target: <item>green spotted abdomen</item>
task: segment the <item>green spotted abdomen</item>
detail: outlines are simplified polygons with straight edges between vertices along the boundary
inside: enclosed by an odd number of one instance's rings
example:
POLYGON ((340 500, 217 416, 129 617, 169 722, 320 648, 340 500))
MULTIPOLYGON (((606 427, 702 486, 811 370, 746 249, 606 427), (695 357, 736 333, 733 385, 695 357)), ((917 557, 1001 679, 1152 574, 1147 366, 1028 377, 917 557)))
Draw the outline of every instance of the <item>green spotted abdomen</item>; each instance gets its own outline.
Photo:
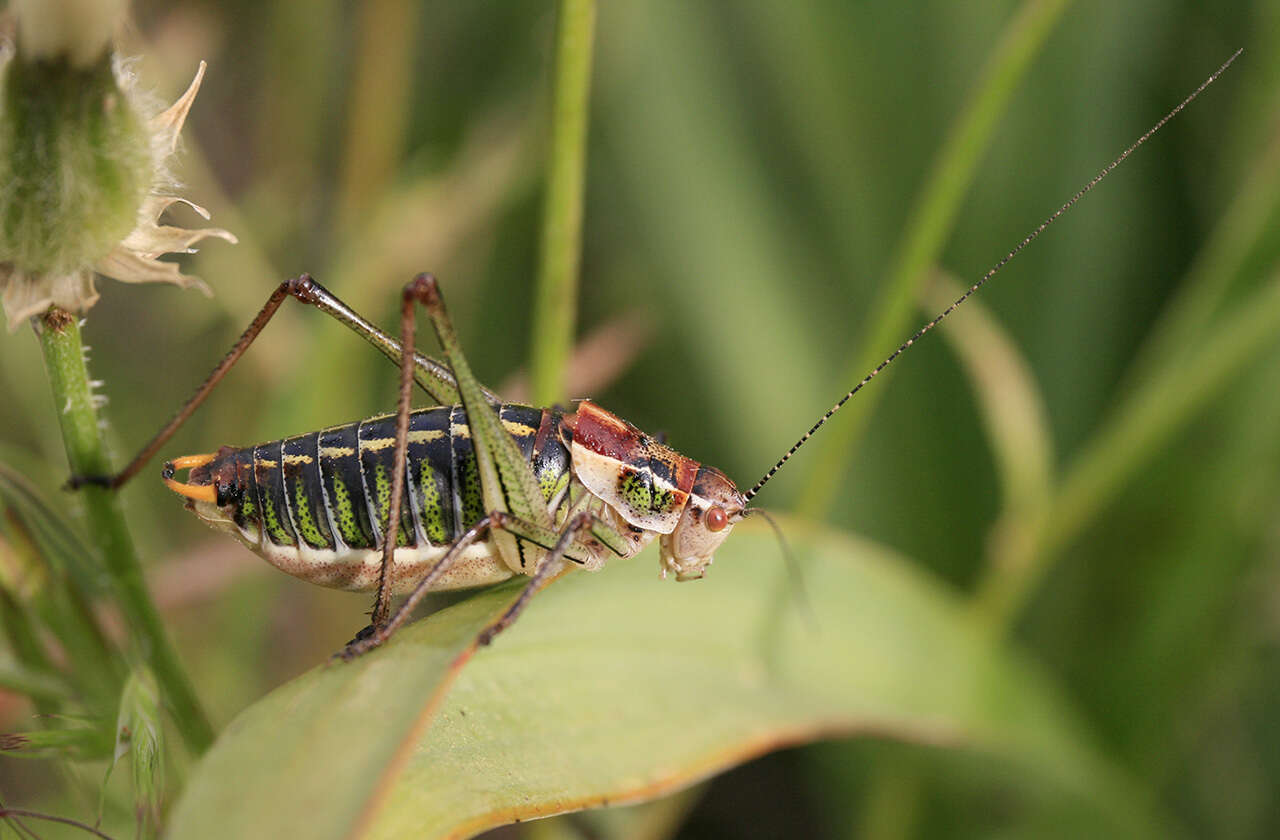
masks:
MULTIPOLYGON (((234 530, 249 547, 282 570, 308 581, 338 588, 366 590, 377 586, 382 550, 382 534, 390 504, 396 416, 388 415, 242 449, 225 448, 202 472, 219 487, 218 514, 230 519, 211 523, 234 530)), ((417 410, 410 415, 405 482, 392 576, 396 591, 408 590, 456 539, 485 515, 479 474, 465 410, 458 406, 417 410)), ((534 471, 548 504, 558 504, 570 482, 569 453, 562 439, 560 412, 510 404, 501 406, 500 417, 534 471)), ((455 565, 440 588, 459 588, 496 582, 512 575, 490 542, 476 543, 455 565)))

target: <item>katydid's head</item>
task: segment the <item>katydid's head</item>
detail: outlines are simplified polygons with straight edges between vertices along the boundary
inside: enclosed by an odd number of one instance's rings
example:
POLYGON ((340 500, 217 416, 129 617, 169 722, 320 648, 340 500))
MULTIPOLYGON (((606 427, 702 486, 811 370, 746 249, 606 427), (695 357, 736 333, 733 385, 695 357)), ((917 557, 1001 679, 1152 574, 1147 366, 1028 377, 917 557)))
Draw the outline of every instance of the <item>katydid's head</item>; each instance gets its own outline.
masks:
POLYGON ((613 414, 587 401, 581 401, 566 422, 572 433, 571 447, 574 476, 587 490, 605 502, 635 533, 660 534, 662 574, 674 573, 678 581, 701 578, 714 553, 741 517, 747 501, 725 474, 682 455, 613 414))
POLYGON ((674 529, 661 536, 660 546, 663 574, 673 571, 678 581, 702 578, 707 566, 711 564, 715 552, 744 515, 747 501, 730 479, 713 467, 699 465, 683 511, 674 529))

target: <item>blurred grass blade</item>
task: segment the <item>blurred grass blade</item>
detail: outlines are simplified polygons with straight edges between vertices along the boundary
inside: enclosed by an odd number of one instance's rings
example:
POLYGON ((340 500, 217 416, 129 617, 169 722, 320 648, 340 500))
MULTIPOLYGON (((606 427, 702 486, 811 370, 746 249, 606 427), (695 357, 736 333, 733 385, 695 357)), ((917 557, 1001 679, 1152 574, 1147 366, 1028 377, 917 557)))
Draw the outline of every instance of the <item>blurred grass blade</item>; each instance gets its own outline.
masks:
MULTIPOLYGON (((154 836, 159 823, 161 795, 163 788, 163 731, 161 722, 159 696, 154 676, 146 667, 138 667, 130 676, 121 695, 115 734, 115 747, 112 760, 106 772, 108 776, 122 757, 129 755, 132 772, 134 796, 134 810, 140 836, 154 836)), ((105 798, 106 782, 104 778, 102 789, 105 798)))
POLYGON ((1016 655, 978 634, 961 605, 937 584, 882 548, 825 533, 806 538, 815 623, 787 609, 764 647, 758 631, 776 617, 778 593, 765 585, 780 563, 774 535, 743 524, 708 581, 692 587, 659 582, 647 556, 594 574, 570 574, 543 593, 510 632, 466 663, 472 638, 511 598, 518 585, 489 590, 409 628, 384 649, 351 664, 320 667, 279 689, 238 716, 200 764, 172 815, 169 836, 178 840, 205 837, 461 837, 506 822, 665 795, 766 751, 815 739, 864 733, 979 752, 1009 762, 1106 815, 1124 836, 1153 833, 1153 823, 1129 784, 1097 756, 1086 733, 1039 674, 1016 655))
MULTIPOLYGON (((930 266, 935 264, 952 229, 962 201, 997 124, 1031 62, 1068 4, 1070 0, 1027 0, 1013 17, 985 66, 974 91, 949 131, 930 175, 916 203, 894 255, 883 292, 866 321, 871 331, 845 364, 844 382, 856 383, 910 332, 918 294, 930 266)), ((886 386, 882 382, 846 408, 844 421, 830 428, 817 442, 819 452, 809 454, 813 469, 798 507, 821 519, 834 502, 858 437, 886 386)))
MULTIPOLYGON (((958 356, 977 401, 987 441, 995 460, 1001 491, 1001 513, 991 528, 983 575, 1000 577, 1008 566, 1026 557, 1022 548, 1038 517, 1042 515, 1053 489, 1053 448, 1047 410, 1031 369, 1010 336, 1002 328, 979 298, 971 298, 963 308, 955 311, 940 332, 958 356)), ((892 753, 878 761, 858 819, 858 837, 912 837, 920 817, 924 783, 922 758, 915 754, 892 753)), ((949 307, 961 294, 965 287, 951 274, 939 270, 922 293, 923 316, 928 318, 949 307)))
POLYGON ((586 169, 588 115, 596 10, 596 0, 558 0, 555 52, 553 78, 550 156, 544 197, 540 256, 531 334, 530 371, 531 389, 535 406, 562 403, 567 397, 565 375, 575 339, 586 169))
MULTIPOLYGON (((24 603, 18 600, 10 590, 0 585, 0 625, 11 652, 20 666, 32 672, 43 673, 53 672, 54 668, 40 640, 35 618, 24 603)), ((58 709, 51 699, 37 694, 31 696, 38 711, 42 713, 50 713, 58 709)))
POLYGON ((535 164, 529 126, 520 121, 524 100, 496 107, 480 115, 465 129, 463 142, 447 170, 404 179, 368 211, 363 224, 338 242, 331 270, 335 288, 366 288, 372 293, 390 293, 404 278, 428 265, 433 267, 451 264, 468 239, 483 233, 503 204, 530 189, 535 164))
POLYGON ((107 713, 108 705, 114 703, 123 679, 118 657, 98 622, 92 604, 107 594, 108 586, 95 559, 99 555, 80 537, 78 528, 46 501, 34 485, 7 465, 0 463, 0 534, 8 537, 12 545, 24 545, 28 556, 25 563, 41 580, 39 591, 32 593, 32 607, 48 630, 58 639, 68 665, 67 674, 83 700, 96 710, 107 713))
MULTIPOLYGON (((447 170, 404 180, 394 191, 379 198, 353 233, 338 240, 326 275, 332 278, 331 289, 361 289, 360 300, 352 296, 350 303, 368 305, 395 298, 406 279, 426 267, 443 274, 453 265, 471 238, 484 235, 503 205, 529 190, 536 167, 529 138, 529 127, 519 120, 524 101, 500 105, 480 115, 465 131, 462 145, 447 170)), ((333 381, 363 382, 371 377, 370 370, 386 370, 342 336, 336 337, 305 318, 306 327, 283 337, 272 337, 272 349, 258 355, 261 375, 277 377, 288 359, 305 356, 333 381)), ((277 423, 293 423, 301 415, 330 419, 338 407, 325 397, 326 389, 317 389, 304 377, 285 377, 274 383, 276 398, 273 402, 277 423)), ((448 288, 457 289, 466 276, 459 276, 448 288)), ((258 299, 259 291, 248 296, 258 299)))
MULTIPOLYGON (((1053 446, 1047 411, 1031 369, 1015 345, 979 299, 971 298, 962 309, 952 313, 941 333, 957 352, 977 399, 988 443, 994 456, 1001 488, 1001 513, 991 528, 983 575, 994 579, 1006 574, 1014 565, 1027 562, 1026 544, 1053 494, 1053 446)), ((924 308, 931 314, 942 310, 957 298, 964 289, 955 278, 939 273, 926 293, 924 308)))
POLYGON ((1161 319, 1146 340, 1131 368, 1130 382, 1135 384, 1173 356, 1197 342, 1238 280, 1250 257, 1274 233, 1275 215, 1280 203, 1280 125, 1268 140, 1269 144, 1240 181, 1240 187, 1230 205, 1197 255, 1177 293, 1168 303, 1161 319))
POLYGON ((10 511, 26 525, 33 541, 43 557, 53 564, 55 569, 69 571, 91 597, 100 597, 108 592, 107 583, 92 560, 97 554, 80 535, 79 530, 71 524, 67 517, 58 513, 43 497, 39 490, 23 475, 0 460, 0 508, 10 511))
POLYGON ((70 690, 64 681, 53 672, 33 668, 9 658, 2 658, 0 662, 0 690, 22 694, 34 700, 44 700, 62 702, 70 699, 70 690))
POLYGON ((348 99, 348 117, 345 129, 340 187, 338 192, 336 229, 343 235, 349 235, 380 196, 387 192, 401 157, 407 118, 415 32, 413 17, 416 5, 404 0, 371 0, 356 7, 357 48, 348 99))
POLYGON ((109 728, 89 719, 65 718, 65 722, 80 724, 73 727, 68 726, 18 733, 0 733, 0 753, 18 758, 59 759, 81 761, 99 760, 110 756, 112 747, 109 728))
POLYGON ((992 626, 1004 627, 1016 617, 1065 544, 1079 534, 1158 450, 1264 349, 1273 345, 1280 333, 1280 275, 1274 275, 1268 283, 1216 323, 1213 333, 1166 363, 1145 385, 1131 394, 1080 453, 1066 473, 1056 495, 1022 547, 1026 553, 1005 575, 989 579, 978 594, 979 606, 992 626))
MULTIPOLYGON (((978 402, 989 444, 995 457, 1006 512, 1043 505, 1052 490, 1053 450, 1047 412, 1030 367, 1009 336, 994 319, 981 300, 971 299, 948 319, 941 332, 958 355, 978 402)), ((939 272, 923 295, 924 307, 930 317, 950 305, 965 290, 953 276, 939 272)))
MULTIPOLYGON (((1122 749, 1127 765, 1142 768, 1157 788, 1170 784, 1189 746, 1167 736, 1170 731, 1207 732, 1215 710, 1214 701, 1225 684, 1275 685, 1274 673, 1259 668, 1252 657, 1229 654, 1231 650, 1251 650, 1260 624, 1271 620, 1270 604, 1277 587, 1269 541, 1274 533, 1276 501, 1280 496, 1280 470, 1259 469, 1259 465, 1280 463, 1280 344, 1265 353, 1240 389, 1235 389, 1206 412, 1218 444, 1207 462, 1196 443, 1177 447, 1174 457, 1191 462, 1198 475, 1198 493, 1169 510, 1168 518, 1178 520, 1177 532, 1157 561, 1160 574, 1129 618, 1136 629, 1131 640, 1116 645, 1117 671, 1142 690, 1117 694, 1115 718, 1134 721, 1125 731, 1122 749), (1259 522, 1262 537, 1241 526, 1246 522, 1259 522), (1205 673, 1220 675, 1216 680, 1205 680, 1205 673)), ((1233 773, 1228 784, 1237 787, 1243 781, 1233 773)))

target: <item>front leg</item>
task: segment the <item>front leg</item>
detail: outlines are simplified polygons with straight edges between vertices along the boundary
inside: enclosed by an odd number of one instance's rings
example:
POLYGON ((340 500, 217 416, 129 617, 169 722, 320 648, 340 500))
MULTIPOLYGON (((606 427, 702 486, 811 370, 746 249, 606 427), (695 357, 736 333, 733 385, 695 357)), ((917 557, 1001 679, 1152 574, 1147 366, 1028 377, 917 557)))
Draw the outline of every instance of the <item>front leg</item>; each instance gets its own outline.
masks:
POLYGON ((576 541, 579 535, 597 521, 597 517, 589 511, 583 511, 572 516, 551 550, 542 560, 537 570, 516 600, 497 621, 487 627, 477 635, 476 646, 488 646, 495 636, 510 626, 524 609, 528 602, 547 582, 556 573, 563 568, 565 554, 576 541))

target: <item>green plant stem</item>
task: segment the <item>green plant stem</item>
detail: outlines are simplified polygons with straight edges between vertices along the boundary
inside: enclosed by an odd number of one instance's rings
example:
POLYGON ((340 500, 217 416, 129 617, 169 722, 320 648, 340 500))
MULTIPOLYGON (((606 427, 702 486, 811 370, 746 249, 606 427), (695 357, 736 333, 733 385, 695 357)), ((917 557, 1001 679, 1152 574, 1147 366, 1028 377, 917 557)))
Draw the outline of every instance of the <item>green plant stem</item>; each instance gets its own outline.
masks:
POLYGON ((595 0, 561 0, 558 9, 552 99, 551 147, 545 195, 539 271, 534 310, 530 369, 532 402, 536 405, 549 405, 565 401, 565 374, 572 347, 575 326, 586 166, 589 95, 596 10, 595 0))
MULTIPOLYGON (((1024 3, 989 59, 974 93, 952 127, 912 212, 891 264, 886 287, 867 322, 874 330, 848 360, 843 381, 856 382, 872 369, 909 330, 920 288, 950 234, 961 203, 996 124, 1026 70, 1070 0, 1030 0, 1024 3)), ((866 390, 844 410, 849 416, 814 442, 820 453, 810 455, 809 462, 815 465, 797 507, 818 520, 826 516, 838 494, 856 443, 880 396, 888 390, 883 386, 866 390)))
MULTIPOLYGON (((211 744, 213 733, 147 591, 138 558, 114 492, 90 486, 79 491, 85 507, 90 534, 98 546, 136 650, 152 668, 171 709, 176 724, 190 750, 199 754, 211 744)), ((40 339, 71 472, 77 475, 107 475, 112 472, 101 436, 86 369, 80 331, 75 317, 54 307, 41 319, 40 339)))
POLYGON ((1044 513, 1030 524, 1019 555, 984 579, 974 600, 981 620, 995 632, 1007 631, 1048 572, 1058 552, 1094 519, 1155 452, 1246 365, 1280 334, 1280 276, 1275 277, 1218 324, 1211 336, 1175 357, 1168 358, 1159 372, 1131 396, 1077 458, 1044 513))
POLYGON ((357 6, 359 45, 348 103, 349 112, 338 202, 337 228, 345 236, 358 229, 379 195, 385 195, 402 154, 408 110, 404 103, 408 100, 416 32, 414 24, 415 5, 407 0, 370 0, 357 6))

